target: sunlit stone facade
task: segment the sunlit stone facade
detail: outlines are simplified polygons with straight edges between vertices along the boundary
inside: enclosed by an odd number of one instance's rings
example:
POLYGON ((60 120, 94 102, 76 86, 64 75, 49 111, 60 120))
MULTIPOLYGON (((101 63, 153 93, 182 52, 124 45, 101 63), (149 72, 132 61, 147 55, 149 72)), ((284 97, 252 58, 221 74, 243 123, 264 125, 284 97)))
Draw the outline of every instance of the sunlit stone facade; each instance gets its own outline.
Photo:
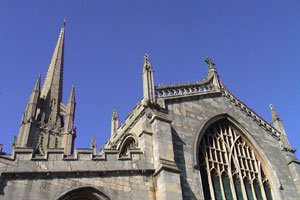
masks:
POLYGON ((116 200, 127 200, 140 199, 147 200, 234 199, 271 199, 275 200, 286 199, 300 199, 300 163, 294 155, 295 149, 291 148, 281 121, 271 105, 272 123, 268 123, 233 95, 220 80, 213 62, 208 57, 205 61, 208 66, 208 75, 202 81, 155 86, 152 67, 148 55, 145 55, 142 70, 142 81, 143 89, 142 98, 135 106, 122 123, 119 124, 117 109, 112 110, 111 129, 110 139, 98 150, 94 136, 89 148, 74 149, 74 139, 77 133, 74 127, 74 120, 76 104, 75 95, 75 87, 73 86, 66 104, 62 104, 62 89, 65 22, 62 27, 42 87, 39 75, 24 110, 18 135, 13 142, 11 154, 0 153, 0 200, 29 199, 78 200, 82 199, 97 200, 103 199, 116 200))

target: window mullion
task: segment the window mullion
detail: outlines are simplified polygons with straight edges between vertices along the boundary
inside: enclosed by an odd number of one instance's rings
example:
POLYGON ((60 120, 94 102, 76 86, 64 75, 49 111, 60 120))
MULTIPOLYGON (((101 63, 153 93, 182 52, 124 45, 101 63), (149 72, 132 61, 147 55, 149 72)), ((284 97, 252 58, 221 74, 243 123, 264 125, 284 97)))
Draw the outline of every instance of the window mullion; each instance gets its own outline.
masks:
MULTIPOLYGON (((261 195, 262 193, 263 200, 267 200, 267 198, 263 184, 263 179, 261 173, 261 167, 260 162, 255 159, 255 163, 257 167, 258 171, 258 182, 260 186, 261 190, 261 195)), ((252 155, 254 155, 254 153, 255 152, 251 151, 252 155)))
POLYGON ((251 187, 252 192, 254 200, 258 200, 257 199, 254 186, 253 181, 254 183, 254 179, 250 181, 251 187))
MULTIPOLYGON (((244 183, 241 170, 239 163, 239 159, 237 155, 236 147, 236 143, 234 143, 238 140, 233 141, 233 137, 232 140, 232 145, 234 145, 233 152, 234 150, 234 157, 236 160, 236 164, 237 164, 236 168, 238 171, 238 175, 240 180, 241 186, 243 197, 245 200, 249 198, 247 198, 247 194, 246 192, 244 183)), ((230 125, 229 128, 229 133, 232 135, 234 135, 234 130, 231 130, 230 125)))
MULTIPOLYGON (((233 181, 233 178, 231 164, 231 159, 228 158, 230 154, 229 153, 227 148, 225 144, 225 140, 222 130, 221 132, 221 136, 223 148, 225 152, 225 159, 228 166, 227 170, 228 176, 230 183, 230 187, 232 191, 232 195, 234 200, 238 200, 237 199, 236 193, 233 181)), ((225 132, 223 132, 227 135, 228 135, 227 131, 227 127, 225 125, 225 132)), ((231 148, 228 146, 229 150, 231 148)), ((227 144, 229 145, 229 143, 227 144)), ((227 137, 228 139, 228 136, 227 137)))
MULTIPOLYGON (((205 154, 206 167, 208 179, 210 191, 212 200, 215 200, 215 198, 213 184, 210 171, 211 171, 209 163, 207 151, 205 151, 206 156, 205 154)), ((204 149, 206 149, 206 145, 204 141, 204 149)), ((207 150, 209 149, 210 151, 210 149, 209 145, 207 150)))

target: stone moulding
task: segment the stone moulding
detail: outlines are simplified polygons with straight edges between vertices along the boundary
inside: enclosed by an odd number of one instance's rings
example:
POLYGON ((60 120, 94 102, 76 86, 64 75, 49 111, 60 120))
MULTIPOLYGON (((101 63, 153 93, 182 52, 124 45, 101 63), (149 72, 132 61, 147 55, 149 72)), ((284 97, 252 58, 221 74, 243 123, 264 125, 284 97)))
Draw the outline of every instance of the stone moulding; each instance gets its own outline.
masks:
POLYGON ((169 171, 172 172, 179 173, 182 171, 180 170, 179 170, 175 162, 173 161, 168 160, 166 159, 160 158, 160 163, 161 163, 158 169, 155 171, 154 176, 155 176, 161 172, 163 170, 169 171))
POLYGON ((246 116, 250 117, 254 121, 262 128, 271 134, 275 139, 279 141, 281 133, 277 130, 270 124, 267 122, 260 116, 247 106, 230 92, 222 83, 221 86, 221 91, 224 97, 228 99, 228 100, 242 111, 246 116))
POLYGON ((135 169, 115 170, 101 170, 89 171, 85 170, 79 171, 57 171, 41 172, 37 172, 33 173, 29 171, 17 172, 4 172, 0 175, 4 177, 2 178, 19 179, 37 178, 44 179, 55 178, 76 177, 93 177, 97 176, 98 177, 102 177, 109 176, 117 174, 122 175, 136 175, 136 174, 149 176, 153 174, 154 174, 155 170, 150 168, 147 169, 135 169))

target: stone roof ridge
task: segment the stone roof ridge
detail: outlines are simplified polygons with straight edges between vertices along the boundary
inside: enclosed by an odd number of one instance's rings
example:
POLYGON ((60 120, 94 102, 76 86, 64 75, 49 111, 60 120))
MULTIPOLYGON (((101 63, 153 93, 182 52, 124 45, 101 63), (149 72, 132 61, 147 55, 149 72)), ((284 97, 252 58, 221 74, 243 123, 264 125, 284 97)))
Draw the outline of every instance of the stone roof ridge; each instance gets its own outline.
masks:
POLYGON ((278 140, 280 140, 280 135, 281 135, 280 131, 279 131, 273 127, 270 123, 265 120, 258 114, 250 108, 244 103, 240 100, 232 93, 225 87, 225 85, 220 82, 221 87, 221 91, 226 98, 232 103, 240 109, 244 114, 250 117, 261 127, 268 132, 274 137, 278 140))

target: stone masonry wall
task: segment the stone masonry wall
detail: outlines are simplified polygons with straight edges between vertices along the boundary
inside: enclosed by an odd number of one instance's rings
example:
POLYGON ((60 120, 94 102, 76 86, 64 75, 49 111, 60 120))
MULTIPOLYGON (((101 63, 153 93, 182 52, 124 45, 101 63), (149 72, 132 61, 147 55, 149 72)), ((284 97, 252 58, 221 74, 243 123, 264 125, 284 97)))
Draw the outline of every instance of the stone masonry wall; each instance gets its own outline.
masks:
POLYGON ((165 101, 168 117, 172 122, 173 142, 174 148, 175 160, 181 172, 181 182, 183 197, 185 199, 203 199, 201 180, 198 170, 194 168, 196 163, 194 159, 194 147, 196 140, 201 128, 208 120, 217 115, 226 113, 232 117, 247 130, 258 146, 255 147, 263 152, 269 163, 272 170, 271 174, 275 175, 271 181, 280 195, 278 198, 287 199, 300 199, 290 173, 286 160, 277 140, 268 132, 263 129, 254 121, 226 99, 220 95, 216 94, 215 95, 199 96, 171 99, 165 101))
POLYGON ((83 186, 91 186, 97 189, 107 196, 111 199, 117 200, 148 199, 154 199, 152 179, 149 177, 141 175, 127 175, 121 176, 118 174, 101 177, 69 177, 53 178, 41 179, 37 178, 25 179, 10 179, 4 182, 5 186, 3 193, 5 193, 0 195, 0 199, 7 200, 17 199, 44 200, 53 200, 57 199, 60 195, 69 190, 83 186))

